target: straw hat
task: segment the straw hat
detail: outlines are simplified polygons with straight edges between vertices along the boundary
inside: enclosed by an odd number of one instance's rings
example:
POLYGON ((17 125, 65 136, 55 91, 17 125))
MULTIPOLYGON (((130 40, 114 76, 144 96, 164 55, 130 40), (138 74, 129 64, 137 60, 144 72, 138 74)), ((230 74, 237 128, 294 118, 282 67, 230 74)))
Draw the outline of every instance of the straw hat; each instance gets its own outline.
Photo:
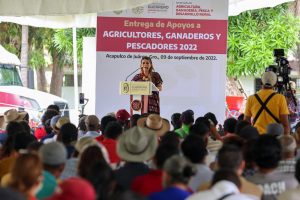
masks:
POLYGON ((53 128, 55 129, 53 130, 59 131, 62 126, 67 123, 70 123, 70 121, 68 117, 62 116, 64 117, 60 117, 53 128))
POLYGON ((168 131, 170 130, 170 126, 169 121, 163 118, 162 118, 157 114, 150 114, 150 115, 143 117, 139 118, 137 122, 137 126, 146 128, 152 130, 156 132, 158 136, 162 136, 163 135, 168 131))
POLYGON ((120 158, 121 158, 126 161, 135 162, 142 162, 148 160, 153 157, 156 151, 158 145, 158 141, 157 136, 154 131, 149 130, 149 129, 138 127, 137 128, 136 126, 132 128, 123 133, 119 138, 117 144, 117 152, 120 158))
POLYGON ((22 121, 28 113, 24 111, 18 111, 15 109, 10 109, 5 112, 4 112, 3 116, 0 117, 0 124, 3 129, 5 129, 7 124, 10 122, 15 121, 22 121))

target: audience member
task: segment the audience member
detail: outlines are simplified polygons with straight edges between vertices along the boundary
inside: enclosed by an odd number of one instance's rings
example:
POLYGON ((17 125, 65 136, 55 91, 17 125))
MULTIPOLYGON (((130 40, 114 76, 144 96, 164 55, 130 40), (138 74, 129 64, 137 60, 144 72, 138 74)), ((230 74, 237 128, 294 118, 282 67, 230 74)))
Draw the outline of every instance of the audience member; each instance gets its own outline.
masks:
POLYGON ((163 191, 159 192, 153 193, 149 196, 149 200, 155 200, 170 199, 183 200, 187 198, 191 193, 189 188, 188 185, 189 182, 191 177, 195 174, 197 170, 195 166, 186 159, 185 158, 180 156, 181 155, 173 155, 173 156, 166 160, 166 161, 163 167, 163 185, 165 189, 163 191))
POLYGON ((173 145, 178 148, 179 148, 180 143, 180 139, 178 135, 179 134, 177 134, 173 131, 170 131, 166 132, 164 136, 160 137, 160 145, 169 144, 169 145, 173 145))
POLYGON ((125 189, 130 189, 133 180, 138 176, 146 174, 149 172, 149 168, 144 162, 151 159, 154 155, 158 144, 158 140, 157 136, 155 132, 145 128, 137 127, 133 127, 121 135, 118 140, 117 147, 117 152, 120 158, 125 161, 125 165, 115 171, 117 182, 125 189))
POLYGON ((278 138, 280 142, 282 149, 282 156, 277 168, 278 171, 286 173, 290 173, 293 176, 295 172, 296 160, 296 155, 297 147, 295 139, 292 136, 288 135, 283 135, 278 138))
POLYGON ((35 137, 39 140, 40 140, 44 137, 51 133, 51 129, 48 128, 50 127, 45 125, 46 122, 50 122, 47 120, 51 120, 53 116, 59 115, 59 112, 57 110, 49 109, 50 110, 46 110, 41 119, 41 123, 36 129, 34 133, 35 137), (47 129, 45 128, 47 127, 47 129))
POLYGON ((121 109, 117 111, 116 114, 116 118, 117 120, 121 125, 124 131, 130 128, 130 117, 131 117, 129 113, 128 113, 126 109, 121 109))
POLYGON ((255 143, 253 150, 254 161, 258 167, 258 172, 251 176, 245 177, 250 181, 260 186, 263 190, 263 199, 276 199, 278 195, 286 190, 295 188, 297 185, 297 181, 286 174, 275 170, 276 169, 281 158, 282 150, 281 146, 279 142, 275 137, 270 135, 264 134, 259 137, 255 143))
POLYGON ((213 173, 205 163, 205 160, 208 153, 206 148, 206 144, 200 136, 191 134, 186 137, 182 143, 181 146, 182 151, 184 156, 190 160, 197 168, 197 172, 191 179, 189 183, 189 186, 194 192, 198 190, 200 186, 201 185, 206 182, 210 182, 212 178, 213 174, 213 173))
POLYGON ((9 187, 25 195, 25 197, 29 200, 34 200, 35 198, 36 193, 41 185, 43 177, 42 176, 42 163, 38 155, 36 154, 31 154, 27 153, 29 154, 22 154, 17 158, 15 163, 12 168, 11 173, 10 180, 8 184, 9 187))
POLYGON ((240 135, 240 132, 243 128, 247 126, 251 126, 251 125, 248 121, 244 120, 240 121, 238 121, 236 125, 235 132, 235 134, 240 135))
POLYGON ((101 132, 103 133, 108 123, 112 121, 117 121, 116 117, 115 117, 108 115, 103 117, 102 116, 100 127, 101 132))
POLYGON ((243 153, 240 147, 232 145, 228 145, 226 144, 219 150, 217 158, 217 163, 219 168, 221 169, 225 169, 232 170, 238 174, 241 183, 240 192, 246 194, 252 195, 257 197, 259 200, 262 196, 262 190, 256 185, 250 182, 243 177, 242 174, 245 167, 245 161, 243 157, 243 153))
POLYGON ((87 128, 87 131, 83 137, 90 137, 95 138, 101 135, 100 134, 99 132, 100 130, 99 118, 95 115, 88 115, 85 119, 85 124, 87 128))
POLYGON ((44 199, 50 197, 54 192, 57 185, 57 180, 60 176, 64 168, 66 160, 67 160, 67 152, 63 144, 59 142, 51 142, 44 145, 40 148, 39 153, 41 157, 43 165, 43 182, 42 187, 38 192, 36 196, 39 199, 44 199))
POLYGON ((196 193, 190 196, 187 200, 197 200, 201 199, 220 200, 251 200, 258 199, 253 197, 243 194, 240 193, 241 183, 239 178, 238 175, 234 172, 230 170, 226 169, 220 169, 215 173, 212 181, 212 185, 210 189, 205 191, 196 193))
POLYGON ((175 131, 179 136, 182 140, 183 139, 189 134, 189 130, 192 125, 193 125, 194 121, 194 112, 191 110, 187 110, 183 112, 182 113, 180 117, 180 122, 181 120, 182 124, 181 128, 175 130, 175 131))
POLYGON ((45 140, 52 138, 57 134, 56 131, 55 126, 58 121, 61 117, 60 115, 55 115, 57 116, 54 116, 50 119, 49 124, 50 125, 49 128, 46 128, 48 126, 48 122, 45 122, 45 123, 44 127, 45 126, 47 134, 47 135, 43 137, 40 141, 44 143, 45 140), (50 130, 47 130, 48 129, 50 130))
POLYGON ((296 178, 298 182, 298 186, 297 188, 288 190, 279 195, 278 200, 297 200, 299 199, 300 191, 299 182, 300 184, 300 160, 298 160, 296 164, 295 177, 296 178))
POLYGON ((121 161, 117 153, 116 149, 117 145, 117 141, 118 137, 122 134, 123 130, 122 126, 117 122, 116 121, 112 121, 108 123, 102 135, 97 137, 96 140, 102 144, 107 150, 109 157, 110 163, 113 165, 117 165, 121 161))
POLYGON ((26 200, 25 196, 20 193, 21 192, 16 191, 13 189, 8 188, 4 188, 0 187, 0 195, 1 199, 14 200, 26 200))
POLYGON ((225 120, 223 125, 224 133, 223 139, 227 137, 229 137, 235 135, 236 135, 235 132, 236 125, 238 121, 234 118, 229 118, 225 120))
POLYGON ((250 140, 257 139, 259 137, 259 133, 257 129, 254 127, 250 125, 247 125, 244 127, 239 131, 238 132, 238 136, 239 136, 245 140, 246 142, 250 140))
POLYGON ((67 150, 67 158, 69 159, 71 157, 75 150, 74 145, 76 143, 78 135, 78 131, 75 125, 71 123, 67 123, 63 125, 62 125, 59 133, 57 139, 57 141, 59 141, 63 143, 67 150))
POLYGON ((86 178, 90 173, 91 169, 96 162, 101 162, 105 164, 107 164, 101 149, 99 145, 97 144, 98 145, 88 146, 85 148, 80 156, 78 166, 78 175, 81 177, 86 179, 86 178))
POLYGON ((276 136, 276 137, 280 136, 284 134, 284 126, 283 128, 282 124, 276 123, 270 123, 272 124, 268 124, 266 130, 266 134, 270 134, 276 136))
POLYGON ((174 131, 181 128, 182 124, 181 119, 180 121, 181 115, 180 113, 173 113, 171 117, 171 123, 173 127, 173 131, 174 131))
POLYGON ((53 195, 49 198, 46 200, 64 200, 68 199, 73 200, 95 200, 96 198, 96 194, 94 189, 92 185, 87 181, 81 178, 74 177, 65 180, 60 183, 58 188, 53 195))
MULTIPOLYGON (((76 142, 75 146, 75 150, 72 156, 72 157, 67 160, 63 171, 61 174, 61 179, 66 179, 68 178, 77 176, 79 157, 82 152, 89 146, 98 145, 98 146, 100 145, 94 138, 90 137, 82 137, 76 142)), ((103 150, 104 149, 105 151, 105 148, 101 149, 103 150)), ((106 154, 102 152, 104 151, 101 152, 104 154, 106 154)))
POLYGON ((133 114, 130 119, 130 126, 131 128, 137 125, 137 122, 140 116, 139 114, 133 114))
POLYGON ((25 150, 29 144, 35 140, 34 136, 27 133, 28 132, 20 131, 22 132, 18 132, 13 136, 12 141, 12 149, 10 152, 9 156, 4 158, 0 160, 0 180, 5 177, 3 176, 8 173, 9 173, 17 158, 20 154, 20 151, 25 150))
POLYGON ((55 124, 53 128, 54 132, 53 131, 54 135, 54 136, 50 138, 46 139, 42 142, 46 143, 44 144, 53 142, 57 141, 57 138, 60 132, 61 127, 65 124, 70 123, 70 121, 68 117, 62 116, 64 117, 60 117, 55 124))
POLYGON ((147 174, 136 177, 133 182, 131 186, 132 191, 136 192, 142 195, 147 196, 151 194, 151 193, 158 192, 162 191, 163 187, 162 182, 163 182, 162 177, 163 173, 162 169, 164 164, 167 159, 174 155, 179 154, 179 147, 171 144, 165 144, 167 143, 163 144, 160 144, 156 151, 154 158, 153 158, 156 168, 151 170, 147 174))
POLYGON ((160 137, 164 135, 167 131, 170 131, 170 125, 168 120, 160 117, 158 114, 149 114, 148 116, 142 117, 142 116, 138 119, 137 124, 138 127, 141 127, 146 128, 150 130, 155 131, 158 137, 160 137))

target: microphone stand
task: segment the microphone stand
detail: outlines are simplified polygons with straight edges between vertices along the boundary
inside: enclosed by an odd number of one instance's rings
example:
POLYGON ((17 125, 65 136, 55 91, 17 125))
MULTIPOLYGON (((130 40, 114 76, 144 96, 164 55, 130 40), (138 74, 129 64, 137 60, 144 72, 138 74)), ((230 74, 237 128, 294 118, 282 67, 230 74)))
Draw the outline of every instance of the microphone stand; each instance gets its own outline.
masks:
POLYGON ((131 73, 126 77, 125 81, 127 81, 128 78, 133 74, 140 69, 140 67, 138 68, 131 73))

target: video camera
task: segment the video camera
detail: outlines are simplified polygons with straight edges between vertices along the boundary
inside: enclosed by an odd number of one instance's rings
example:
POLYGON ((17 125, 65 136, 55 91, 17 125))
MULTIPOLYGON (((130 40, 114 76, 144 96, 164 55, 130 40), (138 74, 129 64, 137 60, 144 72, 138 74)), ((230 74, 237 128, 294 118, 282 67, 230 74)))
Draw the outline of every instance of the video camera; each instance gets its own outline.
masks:
POLYGON ((290 80, 292 79, 289 77, 292 68, 290 67, 289 62, 284 56, 284 49, 274 49, 274 54, 276 65, 271 65, 264 70, 267 71, 273 71, 277 76, 277 92, 282 94, 286 94, 286 93, 291 91, 290 80))

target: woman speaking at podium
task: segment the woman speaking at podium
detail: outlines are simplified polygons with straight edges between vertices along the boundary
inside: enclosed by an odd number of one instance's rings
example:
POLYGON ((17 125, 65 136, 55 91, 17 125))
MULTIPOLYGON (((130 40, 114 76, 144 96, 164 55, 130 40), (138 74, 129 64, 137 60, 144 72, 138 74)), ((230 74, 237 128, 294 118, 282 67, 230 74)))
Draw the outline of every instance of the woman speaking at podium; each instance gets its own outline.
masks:
MULTIPOLYGON (((160 73, 155 72, 153 66, 151 58, 147 56, 143 56, 145 57, 142 57, 140 65, 140 73, 135 75, 132 80, 133 81, 151 81, 159 90, 160 92, 162 89, 162 84, 163 82, 159 74, 160 73)), ((154 91, 148 98, 148 113, 153 113, 160 114, 159 94, 159 92, 158 91, 154 91)))

